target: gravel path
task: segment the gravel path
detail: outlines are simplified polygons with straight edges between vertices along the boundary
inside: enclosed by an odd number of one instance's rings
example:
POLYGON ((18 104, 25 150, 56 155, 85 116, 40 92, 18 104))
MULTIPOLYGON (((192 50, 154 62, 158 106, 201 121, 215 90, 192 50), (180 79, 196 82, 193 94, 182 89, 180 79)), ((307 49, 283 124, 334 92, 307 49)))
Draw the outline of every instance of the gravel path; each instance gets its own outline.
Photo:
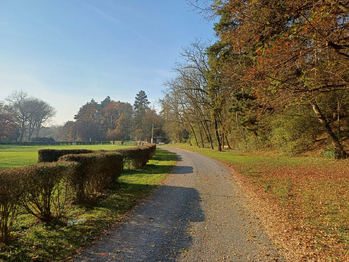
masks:
POLYGON ((72 261, 166 261, 170 260, 179 261, 284 261, 277 254, 277 250, 270 242, 259 219, 246 207, 246 200, 237 184, 232 177, 231 172, 222 164, 210 158, 191 152, 180 149, 161 147, 177 154, 178 158, 178 163, 173 173, 164 181, 164 185, 158 188, 152 196, 137 207, 127 219, 95 245, 88 248, 72 261))

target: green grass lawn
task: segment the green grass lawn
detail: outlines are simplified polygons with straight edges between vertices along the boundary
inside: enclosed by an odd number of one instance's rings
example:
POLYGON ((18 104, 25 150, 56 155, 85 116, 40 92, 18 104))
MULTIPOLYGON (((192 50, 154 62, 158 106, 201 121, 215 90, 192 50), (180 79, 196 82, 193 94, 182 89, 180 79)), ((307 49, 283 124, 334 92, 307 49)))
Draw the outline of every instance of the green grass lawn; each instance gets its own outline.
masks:
MULTIPOLYGON (((130 210, 138 203, 152 192, 170 172, 175 164, 177 159, 175 155, 167 151, 158 148, 155 155, 144 168, 133 170, 127 170, 123 172, 119 179, 119 187, 114 190, 107 191, 93 202, 87 205, 72 205, 67 213, 57 221, 51 224, 47 224, 40 222, 31 216, 23 212, 18 218, 13 229, 13 234, 14 238, 10 245, 0 244, 0 261, 61 261, 69 258, 78 249, 90 245, 98 239, 98 237, 106 233, 110 225, 122 219, 126 212, 130 210), (68 226, 67 222, 72 220, 85 219, 84 223, 71 226, 68 226)), ((83 147, 88 149, 103 149, 94 146, 83 147)), ((29 155, 33 154, 33 148, 28 148, 27 153, 29 155)), ((115 149, 115 146, 108 148, 115 149)), ((36 147, 37 150, 43 147, 36 147)))
POLYGON ((70 145, 48 146, 28 146, 6 145, 0 145, 0 169, 3 169, 23 166, 36 163, 38 159, 38 151, 41 149, 55 149, 59 150, 64 149, 79 149, 100 150, 113 150, 121 148, 134 147, 132 146, 110 145, 70 145))

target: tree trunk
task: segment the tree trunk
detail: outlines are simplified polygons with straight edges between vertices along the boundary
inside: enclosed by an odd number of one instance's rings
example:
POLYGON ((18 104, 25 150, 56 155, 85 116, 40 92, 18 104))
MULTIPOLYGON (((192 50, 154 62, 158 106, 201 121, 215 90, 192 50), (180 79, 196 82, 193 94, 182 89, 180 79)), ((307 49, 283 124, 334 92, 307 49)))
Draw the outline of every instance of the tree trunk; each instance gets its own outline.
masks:
POLYGON ((240 126, 239 121, 238 112, 236 112, 235 117, 236 117, 236 121, 238 129, 240 132, 242 138, 245 144, 245 148, 247 149, 247 141, 243 128, 240 126))
POLYGON ((210 141, 211 149, 214 149, 213 142, 209 127, 206 125, 207 127, 209 139, 210 141))
MULTIPOLYGON (((209 137, 205 126, 201 121, 200 125, 201 124, 204 131, 204 134, 208 143, 210 142, 209 137)), ((205 147, 203 143, 203 149, 205 147)))
POLYGON ((218 151, 222 151, 221 143, 218 130, 218 124, 216 118, 214 120, 214 125, 215 131, 217 142, 218 151))
POLYGON ((204 124, 202 124, 204 128, 207 139, 211 146, 211 149, 214 149, 213 143, 210 131, 206 121, 204 119, 204 124))
POLYGON ((328 123, 328 122, 323 115, 315 100, 311 100, 310 103, 319 121, 322 125, 324 128, 334 147, 336 152, 336 158, 339 159, 343 159, 347 158, 347 154, 344 150, 337 137, 336 137, 328 123))
POLYGON ((41 127, 41 123, 39 124, 40 123, 36 123, 35 127, 36 126, 35 130, 36 129, 35 133, 36 131, 36 138, 40 137, 39 136, 39 133, 41 128, 39 127, 41 127))
POLYGON ((204 142, 202 132, 200 127, 200 123, 198 123, 199 129, 199 133, 201 140, 202 148, 204 148, 204 142))
POLYGON ((197 146, 199 147, 198 141, 196 135, 196 134, 192 125, 190 123, 190 126, 192 130, 195 140, 197 146))
POLYGON ((24 141, 23 140, 24 135, 25 131, 25 120, 22 120, 21 127, 21 128, 20 142, 24 141))
POLYGON ((34 130, 33 128, 29 128, 28 135, 28 141, 32 141, 31 140, 34 130))
POLYGON ((340 116, 341 106, 338 96, 337 99, 337 115, 338 129, 339 137, 341 137, 341 129, 340 116))
POLYGON ((232 149, 230 145, 228 140, 228 136, 226 134, 225 137, 226 141, 228 148, 228 149, 232 149))

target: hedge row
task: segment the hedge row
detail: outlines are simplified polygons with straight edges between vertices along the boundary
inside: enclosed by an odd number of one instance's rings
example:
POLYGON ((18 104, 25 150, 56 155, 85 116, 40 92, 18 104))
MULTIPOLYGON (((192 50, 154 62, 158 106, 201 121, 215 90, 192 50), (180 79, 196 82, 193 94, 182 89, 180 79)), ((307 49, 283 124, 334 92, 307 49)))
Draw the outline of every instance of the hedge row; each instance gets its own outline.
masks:
POLYGON ((116 184, 118 178, 121 174, 123 167, 123 159, 122 155, 116 152, 96 152, 98 153, 82 154, 73 154, 65 155, 59 158, 59 161, 71 161, 80 163, 76 170, 71 178, 72 185, 76 194, 76 199, 78 203, 83 203, 88 201, 91 196, 103 191, 103 190, 116 184))
POLYGON ((69 198, 69 178, 80 164, 73 162, 58 162, 54 163, 41 163, 20 168, 0 170, 0 242, 9 242, 11 228, 18 213, 21 209, 25 209, 29 213, 42 220, 47 222, 62 215, 65 212, 66 204, 69 198))
POLYGON ((39 163, 20 168, 0 170, 0 242, 8 242, 10 237, 11 228, 19 210, 24 210, 33 215, 42 221, 47 222, 60 217, 64 214, 69 203, 73 201, 80 203, 84 203, 88 201, 94 196, 115 185, 123 169, 125 164, 127 168, 139 168, 145 165, 155 152, 156 146, 152 145, 140 147, 110 151, 100 151, 94 152, 90 150, 53 150, 47 149, 39 151, 39 163))
MULTIPOLYGON (((131 148, 118 149, 114 151, 122 154, 123 158, 124 166, 123 164, 124 169, 140 168, 145 165, 146 165, 147 161, 153 157, 155 153, 156 149, 156 144, 150 144, 148 145, 131 148)), ((82 149, 70 150, 60 150, 48 149, 38 150, 38 163, 43 162, 56 162, 61 157, 65 155, 72 154, 81 154, 92 153, 96 151, 82 149)), ((104 150, 98 152, 109 152, 104 150)))
POLYGON ((146 165, 147 161, 153 157, 155 153, 156 149, 156 144, 148 144, 150 145, 136 147, 132 148, 122 149, 115 150, 118 152, 122 154, 124 159, 124 169, 132 169, 132 168, 136 169, 146 165))
POLYGON ((156 149, 156 145, 157 144, 154 143, 150 144, 144 145, 144 147, 148 147, 150 150, 150 158, 151 158, 155 155, 156 149))
POLYGON ((95 151, 83 149, 59 150, 49 149, 43 149, 38 151, 38 163, 45 162, 57 162, 59 158, 65 155, 72 154, 81 154, 92 153, 95 151))
POLYGON ((136 148, 119 149, 115 151, 119 153, 123 156, 124 161, 124 165, 123 168, 126 169, 132 169, 132 168, 136 169, 141 168, 141 167, 146 165, 147 161, 149 160, 150 152, 148 148, 140 147, 134 147, 136 148))

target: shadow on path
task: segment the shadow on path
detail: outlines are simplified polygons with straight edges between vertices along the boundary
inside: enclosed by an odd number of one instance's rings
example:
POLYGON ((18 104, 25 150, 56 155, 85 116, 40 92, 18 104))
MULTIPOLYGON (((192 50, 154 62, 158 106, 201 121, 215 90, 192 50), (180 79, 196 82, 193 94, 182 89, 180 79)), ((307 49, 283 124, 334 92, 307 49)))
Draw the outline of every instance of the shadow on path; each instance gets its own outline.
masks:
MULTIPOLYGON (((150 198, 136 208, 130 217, 123 222, 116 230, 109 235, 105 237, 95 246, 88 247, 80 257, 76 257, 73 261, 108 261, 112 260, 121 261, 151 261, 158 260, 175 259, 181 255, 181 253, 189 249, 192 244, 192 236, 188 234, 189 224, 192 222, 203 222, 205 217, 200 205, 201 199, 197 190, 192 188, 169 186, 161 186, 150 198)), ((183 170, 192 170, 185 167, 183 170)))

